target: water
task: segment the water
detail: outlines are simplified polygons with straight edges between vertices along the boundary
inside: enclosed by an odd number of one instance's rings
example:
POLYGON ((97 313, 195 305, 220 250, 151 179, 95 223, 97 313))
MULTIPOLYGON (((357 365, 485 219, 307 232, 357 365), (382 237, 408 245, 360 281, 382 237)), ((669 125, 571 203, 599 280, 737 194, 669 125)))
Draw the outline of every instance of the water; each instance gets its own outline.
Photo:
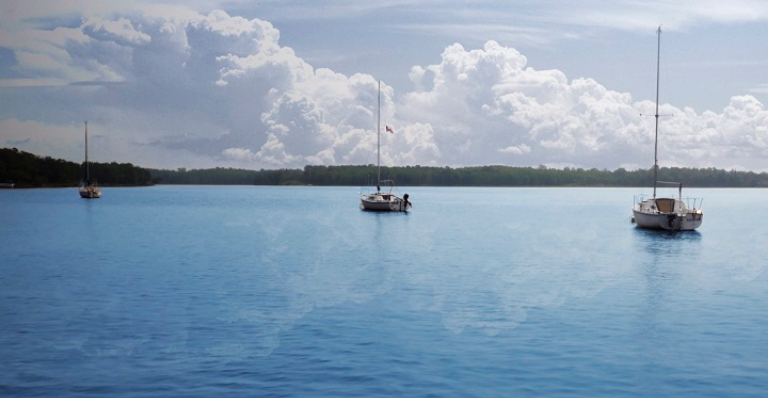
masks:
POLYGON ((102 200, 81 200, 74 189, 2 190, 0 203, 0 396, 84 397, 250 396, 279 397, 650 397, 763 397, 768 389, 768 305, 766 227, 768 190, 730 189, 690 189, 689 194, 705 197, 705 224, 695 233, 654 233, 636 229, 628 222, 634 189, 556 188, 407 188, 415 207, 410 214, 378 214, 359 211, 356 187, 182 187, 160 186, 148 188, 105 188, 102 200))

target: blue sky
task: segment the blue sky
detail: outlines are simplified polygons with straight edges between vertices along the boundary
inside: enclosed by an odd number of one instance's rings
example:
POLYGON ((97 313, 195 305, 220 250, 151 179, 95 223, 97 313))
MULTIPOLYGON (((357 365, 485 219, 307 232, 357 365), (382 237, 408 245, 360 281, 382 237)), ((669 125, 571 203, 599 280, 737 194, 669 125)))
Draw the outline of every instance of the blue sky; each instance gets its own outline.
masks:
POLYGON ((58 2, 10 0, 0 6, 0 145, 76 161, 83 157, 82 122, 88 119, 93 160, 128 162, 149 167, 226 167, 261 168, 302 167, 307 164, 367 164, 375 162, 376 81, 383 81, 382 123, 395 127, 395 133, 383 135, 383 164, 454 166, 490 164, 592 168, 647 168, 653 164, 653 118, 639 115, 654 113, 657 27, 662 24, 661 102, 663 115, 660 130, 660 165, 665 166, 710 167, 768 171, 768 72, 768 2, 745 0, 729 1, 410 1, 406 0, 252 1, 133 2, 101 1, 58 2))

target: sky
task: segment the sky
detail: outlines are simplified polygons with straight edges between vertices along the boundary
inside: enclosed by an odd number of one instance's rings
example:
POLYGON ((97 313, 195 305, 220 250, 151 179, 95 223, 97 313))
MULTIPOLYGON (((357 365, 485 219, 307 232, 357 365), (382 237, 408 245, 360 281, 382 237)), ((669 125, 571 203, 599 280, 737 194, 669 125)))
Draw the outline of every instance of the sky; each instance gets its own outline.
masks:
POLYGON ((653 167, 656 93, 657 29, 661 25, 659 149, 659 166, 768 171, 768 2, 763 0, 612 0, 420 0, 289 0, 95 1, 3 0, 0 4, 0 147, 12 147, 40 155, 80 162, 84 156, 84 121, 88 120, 90 160, 169 169, 223 167, 254 169, 301 168, 307 165, 345 165, 376 164, 377 145, 378 85, 381 81, 381 161, 383 165, 462 166, 492 165, 638 169, 653 167))

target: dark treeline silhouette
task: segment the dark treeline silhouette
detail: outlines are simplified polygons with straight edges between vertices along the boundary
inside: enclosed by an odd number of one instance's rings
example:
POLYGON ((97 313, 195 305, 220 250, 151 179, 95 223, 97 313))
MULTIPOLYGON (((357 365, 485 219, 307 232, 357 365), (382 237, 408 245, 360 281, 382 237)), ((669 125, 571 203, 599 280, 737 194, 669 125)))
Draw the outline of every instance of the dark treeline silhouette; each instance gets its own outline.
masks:
MULTIPOLYGON (((84 165, 59 159, 39 156, 13 148, 0 148, 0 182, 14 182, 16 187, 53 187, 76 186, 84 176, 84 165)), ((131 164, 105 163, 90 162, 90 178, 97 180, 99 185, 112 186, 134 186, 151 185, 153 181, 149 170, 138 167, 131 164)))
MULTIPOLYGON (((252 170, 228 168, 163 170, 142 168, 129 164, 111 163, 90 163, 90 175, 102 185, 111 186, 135 186, 156 184, 228 185, 300 185, 337 186, 358 186, 375 185, 377 177, 376 166, 307 166, 303 169, 271 169, 252 170)), ((456 168, 424 166, 407 166, 403 167, 381 167, 381 179, 394 179, 399 186, 592 186, 649 187, 652 183, 652 169, 629 171, 621 168, 613 171, 575 168, 551 169, 544 166, 532 167, 486 166, 456 168)), ((83 164, 39 156, 12 148, 0 148, 0 183, 13 182, 17 187, 76 186, 83 176, 83 164)), ((759 173, 708 168, 660 168, 659 180, 681 182, 688 187, 768 187, 768 173, 759 173)))
POLYGON ((299 169, 253 170, 217 167, 212 169, 190 169, 180 168, 176 170, 167 170, 149 169, 153 178, 161 184, 215 185, 307 185, 303 181, 303 172, 299 169))
MULTIPOLYGON (((487 166, 451 168, 447 167, 407 166, 403 167, 382 167, 381 172, 382 179, 394 179, 399 186, 596 186, 643 187, 652 185, 652 169, 629 171, 621 168, 614 171, 576 168, 552 169, 543 166, 531 167, 487 166)), ((154 179, 163 184, 297 185, 342 186, 354 186, 375 185, 377 174, 376 166, 307 166, 302 169, 252 170, 225 168, 206 169, 150 170, 154 179)), ((729 171, 712 168, 660 168, 659 180, 681 182, 690 187, 768 187, 768 173, 729 171)))

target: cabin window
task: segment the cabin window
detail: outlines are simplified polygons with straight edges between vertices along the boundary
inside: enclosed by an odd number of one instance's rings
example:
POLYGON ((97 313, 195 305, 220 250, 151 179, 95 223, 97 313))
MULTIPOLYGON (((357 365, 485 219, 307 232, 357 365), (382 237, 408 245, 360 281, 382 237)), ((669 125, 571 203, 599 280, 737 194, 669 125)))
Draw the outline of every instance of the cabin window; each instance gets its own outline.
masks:
POLYGON ((675 199, 657 199, 655 200, 657 208, 660 212, 665 213, 670 213, 674 212, 675 199))

